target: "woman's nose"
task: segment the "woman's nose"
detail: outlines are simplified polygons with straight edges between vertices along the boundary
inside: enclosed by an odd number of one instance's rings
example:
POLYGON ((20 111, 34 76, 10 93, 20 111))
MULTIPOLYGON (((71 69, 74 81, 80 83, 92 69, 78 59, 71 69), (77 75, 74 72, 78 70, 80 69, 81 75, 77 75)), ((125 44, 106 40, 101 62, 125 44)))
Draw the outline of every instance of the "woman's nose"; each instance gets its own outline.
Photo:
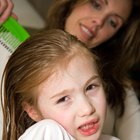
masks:
POLYGON ((103 15, 95 18, 93 18, 92 23, 93 27, 95 27, 97 29, 101 29, 99 28, 103 27, 105 21, 105 17, 103 15))
POLYGON ((88 116, 94 113, 95 112, 95 108, 94 107, 91 103, 89 99, 82 99, 84 100, 80 101, 78 112, 78 115, 81 117, 88 116))

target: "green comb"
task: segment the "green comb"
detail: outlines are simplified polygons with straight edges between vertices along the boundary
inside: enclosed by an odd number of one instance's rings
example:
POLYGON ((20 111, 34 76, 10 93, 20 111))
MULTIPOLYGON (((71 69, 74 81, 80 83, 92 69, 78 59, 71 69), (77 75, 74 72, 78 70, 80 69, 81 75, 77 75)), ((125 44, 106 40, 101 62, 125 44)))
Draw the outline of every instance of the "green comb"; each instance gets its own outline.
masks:
POLYGON ((24 41, 29 37, 29 33, 14 19, 11 16, 5 23, 0 26, 0 44, 2 45, 11 53, 24 41))
POLYGON ((9 17, 7 21, 4 24, 0 25, 0 79, 2 74, 2 73, 7 61, 8 61, 8 60, 10 56, 15 50, 18 46, 28 38, 29 38, 30 35, 29 34, 16 20, 11 17, 9 17))

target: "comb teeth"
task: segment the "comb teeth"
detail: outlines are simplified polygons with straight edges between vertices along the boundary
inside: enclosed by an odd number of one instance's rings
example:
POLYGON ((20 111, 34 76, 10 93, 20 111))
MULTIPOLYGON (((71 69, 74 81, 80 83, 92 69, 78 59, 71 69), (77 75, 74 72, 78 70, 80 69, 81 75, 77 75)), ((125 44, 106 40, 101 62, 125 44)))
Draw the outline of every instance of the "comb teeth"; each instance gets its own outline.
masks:
POLYGON ((0 44, 4 47, 11 53, 15 52, 14 51, 17 47, 18 46, 22 43, 17 39, 19 38, 17 38, 3 26, 0 26, 0 44))
POLYGON ((14 19, 11 17, 9 17, 6 22, 5 22, 1 25, 0 26, 0 80, 1 80, 4 69, 7 62, 12 53, 16 50, 16 48, 30 36, 28 32, 14 19))

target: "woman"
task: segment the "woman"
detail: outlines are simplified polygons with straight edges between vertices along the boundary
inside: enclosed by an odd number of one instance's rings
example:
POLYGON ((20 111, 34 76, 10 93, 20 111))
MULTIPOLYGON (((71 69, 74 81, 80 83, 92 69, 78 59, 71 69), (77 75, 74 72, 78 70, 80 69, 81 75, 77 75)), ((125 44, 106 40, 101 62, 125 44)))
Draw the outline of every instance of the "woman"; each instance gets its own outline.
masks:
POLYGON ((87 43, 90 48, 94 51, 99 54, 102 59, 103 63, 105 64, 104 69, 106 70, 104 79, 105 78, 110 86, 108 91, 109 95, 107 99, 109 105, 107 117, 103 132, 108 134, 112 134, 118 137, 122 140, 126 140, 139 139, 140 113, 140 107, 137 99, 132 87, 130 80, 128 71, 130 71, 135 63, 140 63, 140 49, 139 45, 140 43, 138 39, 140 35, 138 31, 140 24, 140 17, 139 13, 140 7, 140 0, 131 1, 133 0, 116 0, 118 1, 108 0, 104 1, 98 0, 89 0, 91 1, 83 0, 79 0, 75 1, 67 0, 60 1, 55 0, 48 12, 47 19, 47 29, 56 28, 60 28, 65 30, 78 37, 82 41, 87 43))
MULTIPOLYGON (((97 51, 102 58, 108 63, 112 59, 111 65, 114 64, 121 65, 116 67, 112 66, 114 73, 121 73, 121 75, 117 75, 117 80, 119 79, 126 86, 126 77, 130 77, 129 75, 123 74, 132 69, 133 65, 137 65, 139 68, 140 57, 139 59, 140 54, 139 43, 140 45, 139 38, 139 32, 138 32, 140 24, 140 0, 131 1, 133 0, 113 1, 106 1, 102 2, 101 0, 96 0, 68 1, 70 0, 59 1, 55 0, 51 7, 47 16, 47 28, 60 28, 65 30, 76 36, 81 40, 87 43, 90 48, 97 51), (113 58, 109 54, 114 52, 115 54, 113 58), (125 59, 123 58, 125 54, 125 59), (131 63, 130 60, 128 60, 131 59, 131 63)), ((135 69, 132 71, 136 71, 135 69)), ((130 75, 134 75, 133 73, 130 75)))

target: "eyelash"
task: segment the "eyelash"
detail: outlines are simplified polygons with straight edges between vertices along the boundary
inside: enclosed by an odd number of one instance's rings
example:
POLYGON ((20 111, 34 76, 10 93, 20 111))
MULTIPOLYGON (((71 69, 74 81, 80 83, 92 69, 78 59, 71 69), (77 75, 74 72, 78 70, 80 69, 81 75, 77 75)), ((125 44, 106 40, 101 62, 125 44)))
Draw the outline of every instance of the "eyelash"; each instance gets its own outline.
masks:
MULTIPOLYGON (((101 10, 102 6, 98 0, 91 0, 91 3, 93 7, 97 10, 101 10)), ((117 25, 113 20, 109 19, 108 21, 110 25, 114 28, 118 27, 117 26, 117 25)))
POLYGON ((86 91, 90 90, 94 90, 97 86, 100 86, 96 84, 90 84, 86 89, 86 91))
POLYGON ((108 19, 108 23, 114 28, 118 27, 117 26, 117 23, 113 20, 112 19, 108 19))
POLYGON ((68 97, 69 96, 65 96, 61 98, 56 102, 57 104, 62 103, 67 101, 68 97))
POLYGON ((101 9, 101 4, 96 0, 92 0, 91 2, 94 8, 98 10, 101 9))

